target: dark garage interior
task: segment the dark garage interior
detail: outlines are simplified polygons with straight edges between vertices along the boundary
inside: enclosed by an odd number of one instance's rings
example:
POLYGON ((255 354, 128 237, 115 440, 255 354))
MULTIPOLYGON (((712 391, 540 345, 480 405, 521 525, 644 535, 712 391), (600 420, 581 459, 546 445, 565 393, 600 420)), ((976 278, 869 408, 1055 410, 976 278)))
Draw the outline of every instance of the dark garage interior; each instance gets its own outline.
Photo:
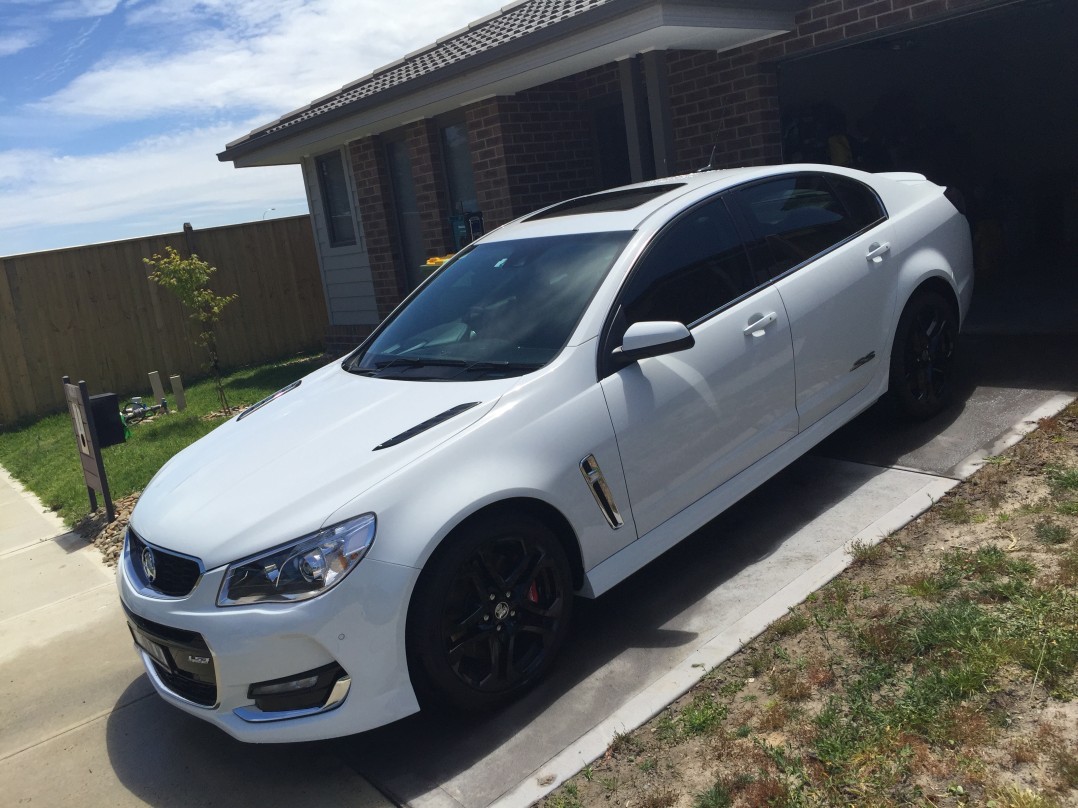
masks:
POLYGON ((1069 333, 1078 332, 1078 266, 1072 256, 1078 243, 1078 57, 1073 38, 1078 29, 1078 4, 1071 0, 1024 0, 966 16, 911 29, 780 64, 779 86, 782 110, 784 159, 849 165, 871 171, 915 171, 957 191, 972 226, 977 272, 976 291, 967 332, 1000 334, 1069 333))

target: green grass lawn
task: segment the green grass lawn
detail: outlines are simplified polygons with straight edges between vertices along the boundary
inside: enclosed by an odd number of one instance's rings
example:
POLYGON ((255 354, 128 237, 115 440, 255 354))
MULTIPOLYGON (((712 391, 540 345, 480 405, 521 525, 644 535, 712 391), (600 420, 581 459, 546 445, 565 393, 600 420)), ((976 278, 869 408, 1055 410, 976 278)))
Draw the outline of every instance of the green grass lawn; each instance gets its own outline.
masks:
MULTIPOLYGON (((0 464, 70 525, 89 512, 89 503, 76 448, 70 417, 66 411, 0 434, 0 464)), ((225 419, 203 420, 202 416, 220 409, 213 381, 205 378, 186 387, 187 409, 131 426, 132 435, 125 443, 103 449, 103 458, 113 500, 141 489, 170 457, 223 423, 225 419)), ((225 376, 224 383, 230 405, 252 404, 326 363, 321 356, 306 356, 235 371, 225 376)), ((174 407, 174 399, 169 396, 170 407, 174 407)))

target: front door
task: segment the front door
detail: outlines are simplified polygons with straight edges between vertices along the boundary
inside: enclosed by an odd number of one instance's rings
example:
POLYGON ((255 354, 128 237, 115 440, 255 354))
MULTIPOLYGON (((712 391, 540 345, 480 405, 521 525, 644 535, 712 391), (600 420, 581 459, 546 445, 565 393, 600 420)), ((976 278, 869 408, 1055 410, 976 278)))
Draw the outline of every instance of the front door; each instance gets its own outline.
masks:
POLYGON ((757 281, 723 199, 717 197, 688 211, 661 234, 632 274, 620 298, 617 313, 602 343, 604 352, 613 349, 630 323, 645 321, 679 321, 690 327, 696 346, 670 355, 644 359, 604 376, 602 383, 621 455, 636 529, 641 537, 797 434, 790 327, 778 291, 757 281))

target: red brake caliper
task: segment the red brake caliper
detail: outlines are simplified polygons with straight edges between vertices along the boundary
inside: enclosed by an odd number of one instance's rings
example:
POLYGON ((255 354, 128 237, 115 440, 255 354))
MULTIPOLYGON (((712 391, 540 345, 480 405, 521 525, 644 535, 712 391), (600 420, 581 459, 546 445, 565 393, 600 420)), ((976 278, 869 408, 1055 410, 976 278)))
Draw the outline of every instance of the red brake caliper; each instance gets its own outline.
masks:
POLYGON ((531 602, 537 604, 539 599, 538 594, 537 586, 534 580, 530 586, 527 595, 527 599, 531 602))

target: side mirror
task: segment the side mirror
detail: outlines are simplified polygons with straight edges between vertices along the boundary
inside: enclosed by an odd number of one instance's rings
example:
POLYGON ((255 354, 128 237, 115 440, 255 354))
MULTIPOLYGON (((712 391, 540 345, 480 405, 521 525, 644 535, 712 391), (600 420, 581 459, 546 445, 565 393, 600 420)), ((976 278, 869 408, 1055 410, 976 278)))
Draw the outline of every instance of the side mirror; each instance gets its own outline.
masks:
POLYGON ((612 351, 612 357, 619 366, 624 366, 644 358, 664 355, 692 348, 695 344, 694 338, 685 325, 679 322, 669 321, 655 321, 653 322, 638 322, 630 325, 623 336, 622 345, 612 351))

